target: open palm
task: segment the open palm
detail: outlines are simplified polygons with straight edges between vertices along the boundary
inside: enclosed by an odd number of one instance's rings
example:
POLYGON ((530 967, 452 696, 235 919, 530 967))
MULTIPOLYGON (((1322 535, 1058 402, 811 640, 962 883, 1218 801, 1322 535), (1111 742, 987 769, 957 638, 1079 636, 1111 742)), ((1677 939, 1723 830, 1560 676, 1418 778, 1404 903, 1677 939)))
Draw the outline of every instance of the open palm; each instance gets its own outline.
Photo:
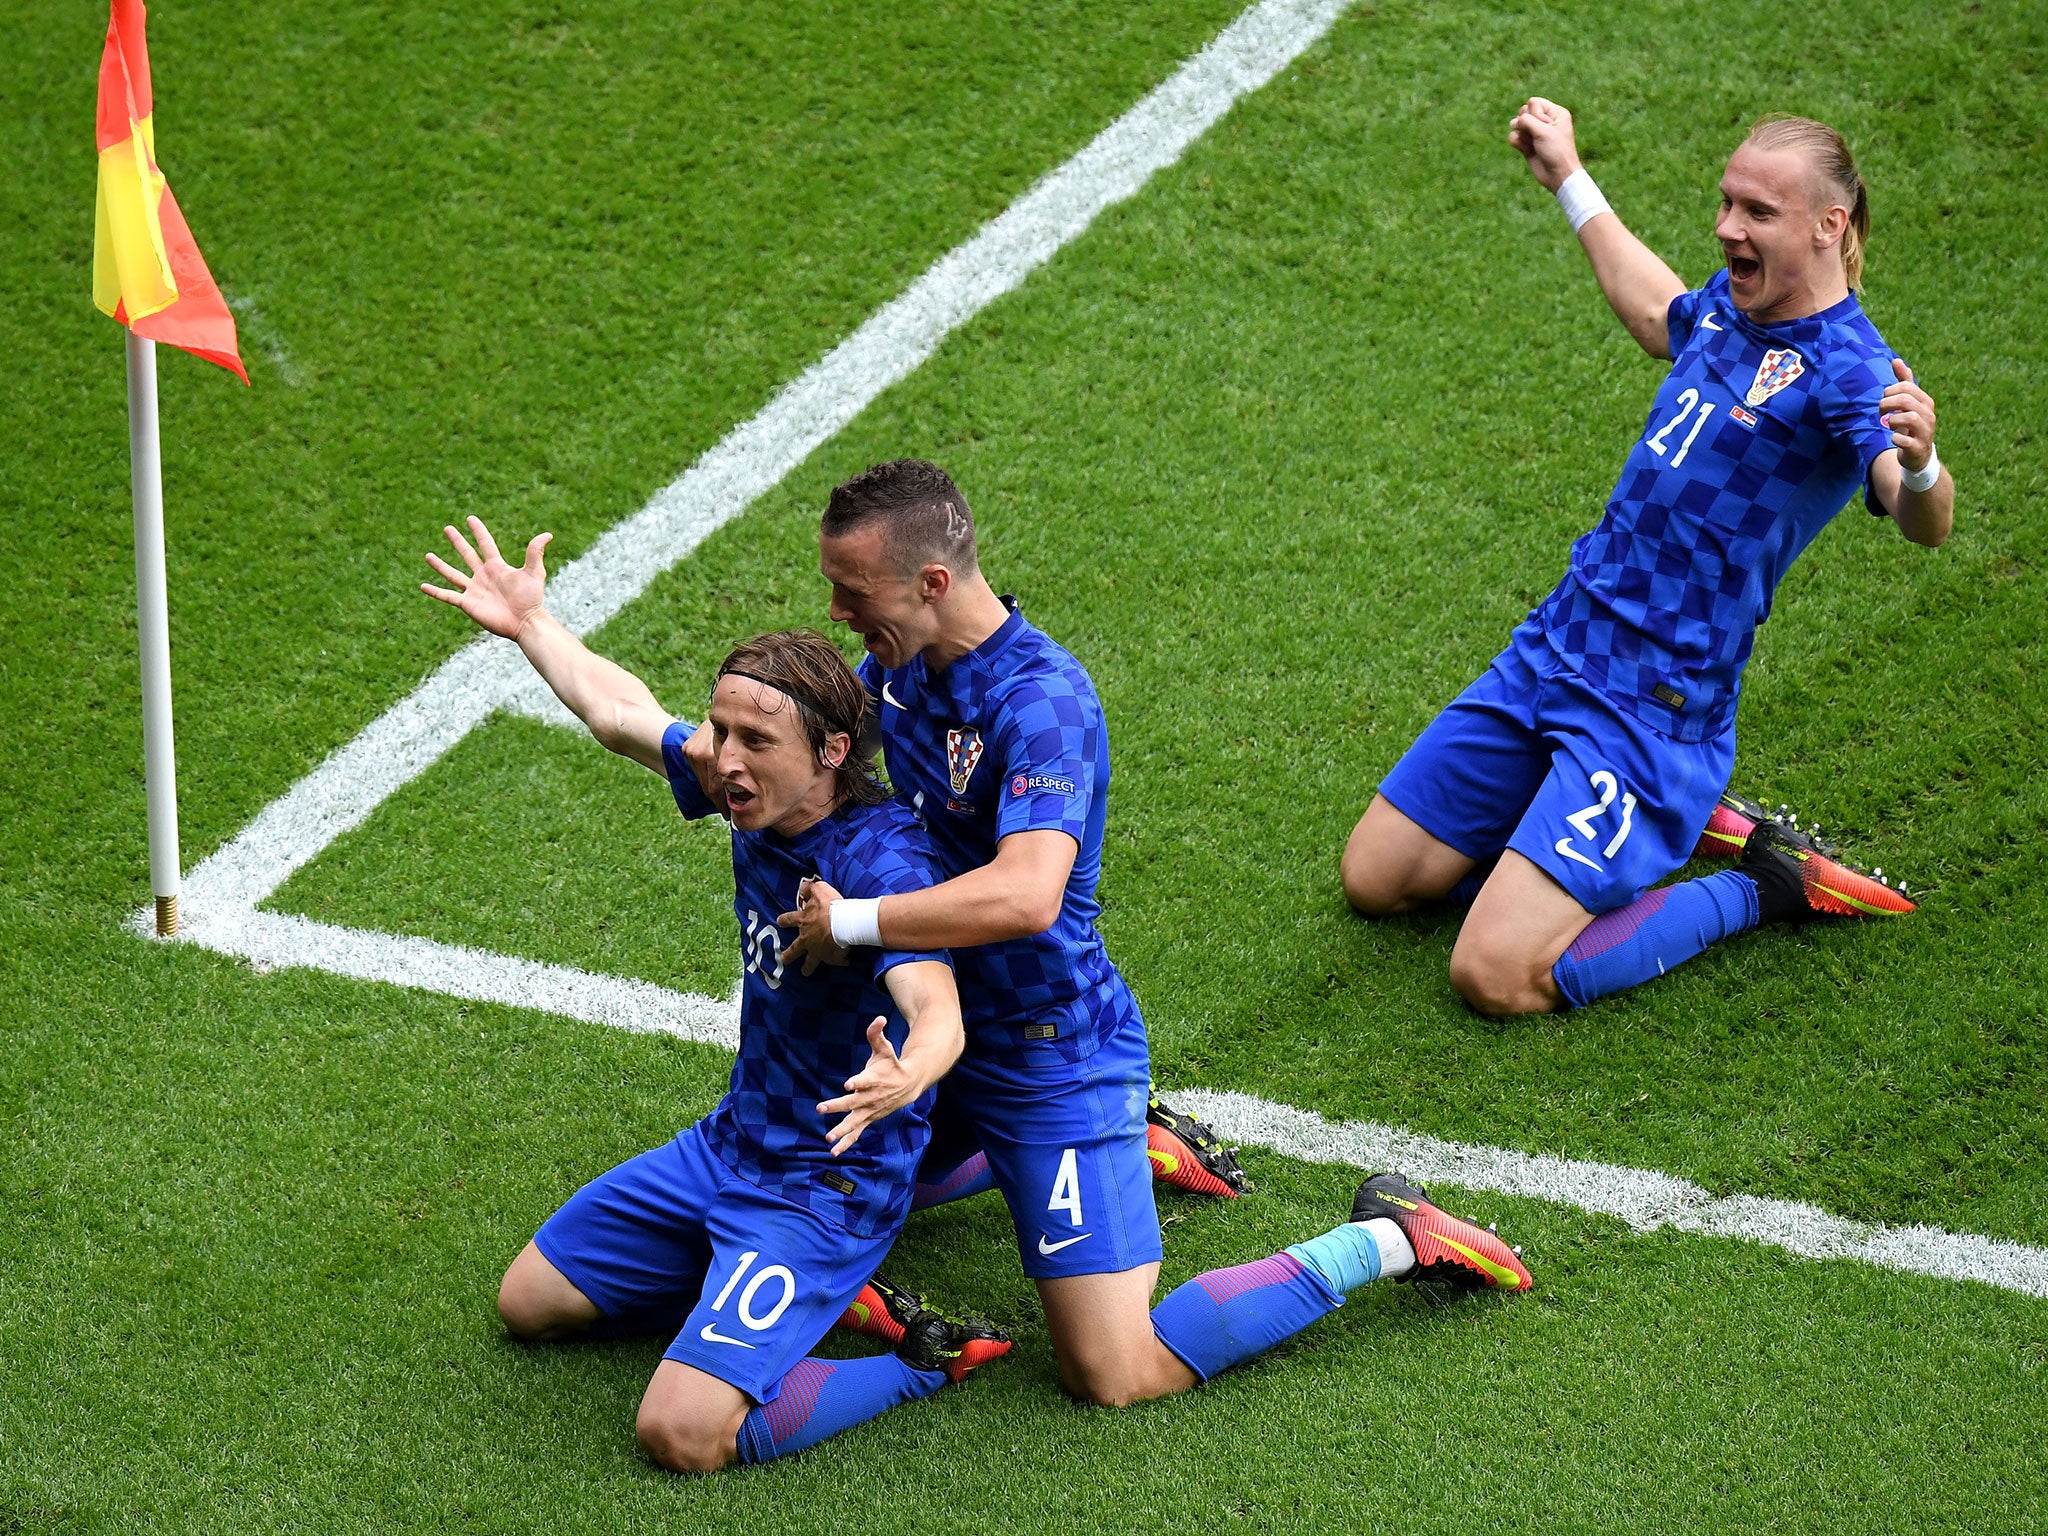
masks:
POLYGON ((474 548, 453 525, 443 528, 448 540, 470 569, 466 575, 430 552, 425 560, 455 591, 422 582, 422 592, 457 607, 489 632, 515 641, 524 625, 543 605, 545 576, 543 552, 553 534, 541 533, 528 543, 523 566, 513 567, 506 563, 482 519, 471 515, 467 520, 476 542, 474 548))

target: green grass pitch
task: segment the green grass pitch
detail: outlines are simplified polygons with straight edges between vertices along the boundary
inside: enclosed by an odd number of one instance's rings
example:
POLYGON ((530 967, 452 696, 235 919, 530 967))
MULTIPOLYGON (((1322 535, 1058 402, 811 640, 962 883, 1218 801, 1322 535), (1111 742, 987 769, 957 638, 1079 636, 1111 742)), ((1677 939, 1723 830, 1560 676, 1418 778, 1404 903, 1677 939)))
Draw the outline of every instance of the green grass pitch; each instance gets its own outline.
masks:
MULTIPOLYGON (((990 574, 1092 667, 1117 756, 1103 926, 1149 1015, 1158 1075, 1461 1140, 1619 1162, 1845 1214, 2048 1243, 2048 572, 2040 338, 2048 334, 2048 13, 2025 2, 1582 7, 1369 2, 596 636, 684 713, 733 638, 823 614, 809 541, 827 488, 867 462, 914 452, 947 463, 976 503, 990 574), (1559 216, 1503 142, 1509 112, 1533 91, 1566 101, 1616 209, 1687 278, 1706 276, 1718 166, 1754 114, 1794 108, 1842 127, 1875 190, 1867 306, 1935 395, 1960 492, 1955 538, 1931 555, 1851 509, 1790 574, 1747 676, 1737 784, 1798 808, 1927 894, 1910 921, 1746 936, 1658 983, 1575 1015, 1493 1024, 1458 1007, 1445 979, 1453 918, 1362 925, 1343 910, 1335 854, 1376 779, 1550 583, 1604 496, 1659 376, 1609 317, 1559 216)), ((2038 1530, 2048 1525, 2048 1303, 1484 1195, 1461 1197, 1526 1245, 1535 1293, 1440 1310, 1403 1288, 1369 1292, 1280 1352, 1187 1397, 1117 1414, 1069 1405, 993 1198, 913 1218, 891 1269, 1019 1328, 1020 1349, 969 1383, 768 1469, 681 1481, 639 1458, 630 1423, 659 1343, 528 1350, 505 1340, 490 1305, 501 1267, 568 1191, 713 1104, 727 1067, 715 1049, 137 940, 120 925, 148 897, 119 336, 90 306, 92 92, 104 11, 14 3, 0 56, 0 263, 12 344, 0 401, 0 1531, 2038 1530)), ((151 16, 161 158, 242 326, 254 389, 164 353, 165 470, 185 862, 211 851, 468 637, 414 587, 441 523, 480 512, 507 543, 551 527, 563 563, 1215 35, 1236 0, 1089 6, 493 0, 463 7, 161 2, 151 16)), ((495 719, 279 891, 273 907, 720 993, 734 977, 723 843, 670 815, 659 783, 566 732, 495 719)), ((1166 1281, 1271 1251, 1342 1214, 1356 1173, 1249 1152, 1255 1197, 1226 1207, 1165 1197, 1166 1281)))

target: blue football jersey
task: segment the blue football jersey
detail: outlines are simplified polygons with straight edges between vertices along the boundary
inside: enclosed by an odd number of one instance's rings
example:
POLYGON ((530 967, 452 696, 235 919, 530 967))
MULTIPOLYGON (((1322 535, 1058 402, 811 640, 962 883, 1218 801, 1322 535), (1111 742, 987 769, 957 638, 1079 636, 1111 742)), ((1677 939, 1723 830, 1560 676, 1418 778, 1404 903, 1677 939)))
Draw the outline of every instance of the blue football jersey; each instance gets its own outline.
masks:
MULTIPOLYGON (((739 1177, 869 1237, 907 1216, 916 1167, 929 1138, 930 1093, 866 1130, 841 1157, 832 1158, 818 1103, 841 1096, 845 1082, 871 1059, 865 1030, 877 1015, 887 1018, 890 1041, 901 1050, 909 1029, 881 981, 888 969, 911 961, 948 959, 944 953, 859 949, 847 966, 822 966, 806 978, 800 965, 785 969, 779 915, 796 909, 799 881, 814 874, 849 896, 876 897, 924 888, 939 878, 926 834, 909 808, 895 799, 875 807, 847 806, 794 838, 772 831, 731 831, 734 879, 743 966, 739 1046, 727 1094, 702 1124, 712 1148, 739 1177)), ((718 814, 683 757, 691 727, 676 721, 662 739, 664 764, 678 808, 690 820, 718 814)))
POLYGON ((1725 269, 1704 286, 1673 299, 1667 314, 1673 365, 1599 523, 1574 545, 1569 572, 1530 616, 1563 660, 1589 682, 1657 730, 1683 741, 1703 741, 1732 725, 1740 676, 1785 570, 1861 486, 1876 513, 1882 513, 1868 487, 1869 466, 1893 444, 1877 408, 1892 380, 1892 353, 1853 295, 1815 315, 1764 326, 1750 321, 1730 302, 1725 269))
POLYGON ((1044 934, 953 953, 970 1051, 999 1058, 1014 1057, 1031 1042, 1051 1042, 1068 1061, 1088 1056, 1132 1015, 1128 990, 1109 959, 1095 924, 1110 766, 1102 709, 1088 674, 1073 657, 1026 621, 1009 597, 1010 614, 992 636, 936 675, 920 657, 886 672, 871 655, 863 659, 860 674, 878 708, 886 766, 899 796, 907 798, 929 830, 935 856, 948 879, 992 862, 1000 839, 1015 832, 1050 828, 1072 836, 1079 848, 1056 923, 1044 934))

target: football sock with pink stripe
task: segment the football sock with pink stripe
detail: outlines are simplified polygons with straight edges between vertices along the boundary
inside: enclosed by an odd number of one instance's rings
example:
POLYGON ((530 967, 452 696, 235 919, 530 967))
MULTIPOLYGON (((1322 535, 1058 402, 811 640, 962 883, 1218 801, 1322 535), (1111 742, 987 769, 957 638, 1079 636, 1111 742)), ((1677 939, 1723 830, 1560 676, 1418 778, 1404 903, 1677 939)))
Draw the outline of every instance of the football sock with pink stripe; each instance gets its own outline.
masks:
POLYGON ((900 1404, 929 1395, 947 1382, 943 1371, 918 1371, 893 1354, 838 1360, 804 1358, 782 1380, 777 1397, 747 1413, 736 1438, 740 1461, 756 1464, 799 1451, 900 1404))
POLYGON ((921 1180, 915 1184, 911 1209, 916 1211, 966 1198, 993 1188, 994 1183, 985 1152, 975 1152, 963 1162, 929 1182, 921 1180))
POLYGON ((1583 1007, 1600 997, 1647 981, 1690 959, 1712 944, 1758 924, 1760 912, 1757 885, 1745 872, 1731 870, 1647 892, 1630 905, 1595 918, 1557 961, 1551 972, 1563 997, 1572 1007, 1583 1007))
POLYGON ((1157 1338, 1203 1380, 1266 1351, 1341 1307, 1345 1298, 1301 1252, 1302 1245, 1253 1263, 1207 1272, 1181 1285, 1153 1309, 1152 1320, 1157 1338))

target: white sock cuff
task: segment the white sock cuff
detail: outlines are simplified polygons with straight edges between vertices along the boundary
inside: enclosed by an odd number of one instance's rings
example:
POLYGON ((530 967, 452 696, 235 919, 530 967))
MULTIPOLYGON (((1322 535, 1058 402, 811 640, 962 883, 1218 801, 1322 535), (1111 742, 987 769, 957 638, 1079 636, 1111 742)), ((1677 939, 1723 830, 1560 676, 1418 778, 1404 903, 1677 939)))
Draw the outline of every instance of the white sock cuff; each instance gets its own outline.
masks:
POLYGON ((1360 1223, 1374 1242, 1380 1254, 1381 1278, 1396 1279, 1413 1269, 1417 1261, 1414 1249, 1399 1225, 1390 1218, 1380 1217, 1360 1223))

